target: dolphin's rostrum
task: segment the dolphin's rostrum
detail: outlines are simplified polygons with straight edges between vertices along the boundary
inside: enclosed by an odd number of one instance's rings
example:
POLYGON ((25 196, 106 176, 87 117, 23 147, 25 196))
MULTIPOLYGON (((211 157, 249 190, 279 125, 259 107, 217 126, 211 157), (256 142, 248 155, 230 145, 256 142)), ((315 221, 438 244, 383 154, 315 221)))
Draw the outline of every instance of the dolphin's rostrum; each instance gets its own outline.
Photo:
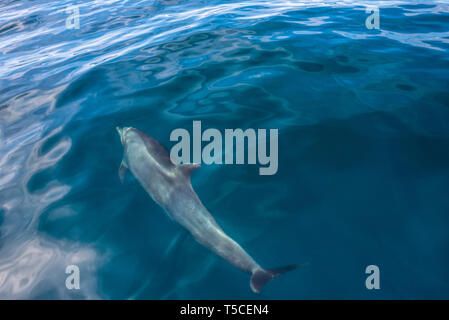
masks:
POLYGON ((183 164, 177 165, 173 164, 166 149, 157 141, 138 129, 129 127, 121 128, 117 127, 124 150, 123 158, 119 172, 120 180, 123 181, 125 171, 129 169, 147 192, 166 212, 170 217, 189 231, 197 241, 238 268, 251 274, 250 286, 253 291, 258 293, 264 284, 275 277, 300 266, 293 265, 267 270, 260 267, 244 249, 224 232, 202 203, 191 186, 190 176, 193 171, 198 168, 199 164, 183 164))

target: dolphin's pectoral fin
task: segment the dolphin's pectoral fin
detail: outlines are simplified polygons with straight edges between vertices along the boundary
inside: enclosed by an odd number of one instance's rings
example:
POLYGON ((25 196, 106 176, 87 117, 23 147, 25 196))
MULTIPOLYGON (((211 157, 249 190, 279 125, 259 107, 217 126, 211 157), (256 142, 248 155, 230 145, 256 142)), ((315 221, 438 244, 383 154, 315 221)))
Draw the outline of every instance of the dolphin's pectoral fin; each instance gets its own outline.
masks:
POLYGON ((124 161, 122 160, 119 170, 119 177, 122 184, 124 181, 125 176, 127 169, 127 167, 124 161))
POLYGON ((191 173, 200 167, 200 164, 181 164, 177 166, 178 171, 182 172, 186 177, 190 177, 191 173))

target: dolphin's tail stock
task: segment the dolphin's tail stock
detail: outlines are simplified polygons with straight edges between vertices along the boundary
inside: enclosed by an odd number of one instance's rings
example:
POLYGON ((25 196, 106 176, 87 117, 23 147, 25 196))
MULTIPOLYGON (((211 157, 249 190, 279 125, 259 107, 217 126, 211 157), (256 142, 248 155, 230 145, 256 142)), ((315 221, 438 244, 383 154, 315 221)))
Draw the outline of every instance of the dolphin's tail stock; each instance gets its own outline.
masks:
POLYGON ((264 285, 269 281, 289 271, 294 270, 298 268, 303 266, 305 264, 296 264, 294 265, 290 265, 277 268, 264 270, 260 268, 252 272, 250 283, 251 288, 255 293, 259 293, 264 285))

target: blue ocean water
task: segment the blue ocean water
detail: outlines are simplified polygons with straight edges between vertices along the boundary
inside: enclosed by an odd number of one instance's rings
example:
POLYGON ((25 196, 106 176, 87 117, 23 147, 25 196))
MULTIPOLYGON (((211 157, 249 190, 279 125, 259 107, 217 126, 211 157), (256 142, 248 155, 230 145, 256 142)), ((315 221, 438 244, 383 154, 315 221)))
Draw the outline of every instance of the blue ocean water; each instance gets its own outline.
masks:
POLYGON ((182 0, 132 1, 23 1, 3 0, 0 4, 0 299, 69 299, 422 299, 449 298, 449 1, 186 1, 182 0), (249 289, 249 276, 203 248, 166 216, 131 175, 121 184, 117 175, 123 151, 115 126, 137 127, 171 148, 170 132, 176 128, 191 129, 193 120, 201 120, 204 128, 275 128, 279 130, 279 171, 273 176, 261 176, 256 165, 204 165, 192 175, 192 184, 202 201, 226 232, 242 245, 263 267, 309 262, 307 266, 271 281, 258 296, 249 289), (365 267, 376 264, 380 270, 380 290, 365 289, 365 267), (67 265, 78 265, 81 277, 80 290, 68 290, 65 285, 67 265), (366 29, 367 5, 379 7, 380 29, 366 29), (79 29, 68 29, 66 8, 76 6, 80 12, 79 29))

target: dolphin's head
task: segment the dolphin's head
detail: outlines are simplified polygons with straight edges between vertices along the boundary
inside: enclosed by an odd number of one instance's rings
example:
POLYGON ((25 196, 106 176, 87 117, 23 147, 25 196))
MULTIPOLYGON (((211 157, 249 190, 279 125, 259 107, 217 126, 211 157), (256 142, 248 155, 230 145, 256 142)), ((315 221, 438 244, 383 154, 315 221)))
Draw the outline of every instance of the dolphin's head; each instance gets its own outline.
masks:
POLYGON ((126 142, 126 136, 128 132, 132 129, 134 128, 130 127, 126 127, 120 128, 121 127, 116 127, 116 129, 120 137, 122 145, 125 146, 126 142))

